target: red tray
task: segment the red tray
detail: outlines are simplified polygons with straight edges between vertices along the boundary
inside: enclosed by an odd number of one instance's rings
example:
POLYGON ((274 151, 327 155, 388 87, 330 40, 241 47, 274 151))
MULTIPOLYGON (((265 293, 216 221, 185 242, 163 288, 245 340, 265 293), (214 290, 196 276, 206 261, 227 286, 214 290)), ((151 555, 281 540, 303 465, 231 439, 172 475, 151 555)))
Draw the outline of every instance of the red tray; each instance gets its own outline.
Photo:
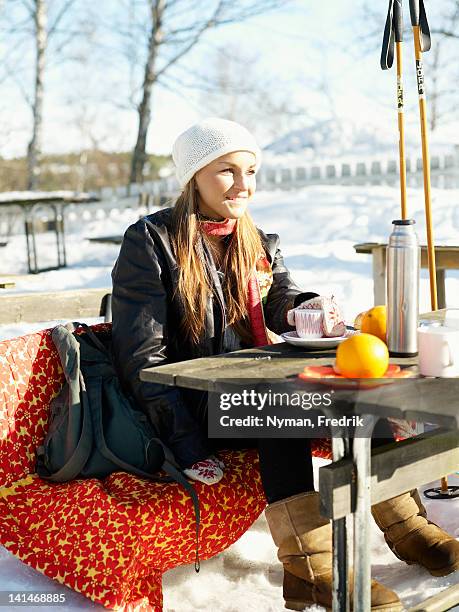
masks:
POLYGON ((390 364, 383 378, 348 378, 338 374, 334 370, 332 366, 308 366, 304 368, 303 372, 297 376, 304 381, 310 382, 314 379, 317 383, 325 384, 330 387, 345 389, 368 389, 392 383, 396 379, 411 378, 417 375, 412 370, 406 369, 401 369, 399 365, 390 364))

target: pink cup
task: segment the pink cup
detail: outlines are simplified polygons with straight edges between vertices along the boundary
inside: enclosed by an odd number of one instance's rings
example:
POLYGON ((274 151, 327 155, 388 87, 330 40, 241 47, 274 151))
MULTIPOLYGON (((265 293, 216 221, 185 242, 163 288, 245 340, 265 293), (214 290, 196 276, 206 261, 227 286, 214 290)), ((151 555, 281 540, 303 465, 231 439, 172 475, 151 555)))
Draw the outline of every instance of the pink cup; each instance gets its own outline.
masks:
POLYGON ((311 339, 323 338, 323 310, 305 309, 296 309, 294 311, 295 323, 297 334, 300 338, 311 339))

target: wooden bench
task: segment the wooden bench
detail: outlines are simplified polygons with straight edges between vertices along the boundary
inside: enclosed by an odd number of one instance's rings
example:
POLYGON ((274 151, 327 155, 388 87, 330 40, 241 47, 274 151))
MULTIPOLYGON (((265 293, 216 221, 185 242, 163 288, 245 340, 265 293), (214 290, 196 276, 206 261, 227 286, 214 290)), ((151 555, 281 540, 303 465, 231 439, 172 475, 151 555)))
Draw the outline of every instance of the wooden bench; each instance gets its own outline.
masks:
POLYGON ((0 287, 1 289, 14 288, 16 284, 16 283, 12 276, 9 276, 3 275, 1 276, 0 277, 0 287))
POLYGON ((94 289, 87 289, 51 292, 10 293, 5 295, 0 295, 0 324, 57 320, 95 317, 108 315, 107 306, 109 306, 106 296, 111 293, 111 288, 96 288, 94 289))
POLYGON ((93 242, 105 244, 112 244, 119 245, 122 243, 123 237, 122 235, 116 235, 114 236, 103 236, 91 237, 87 239, 91 242, 93 242))
POLYGON ((38 285, 40 281, 39 277, 34 275, 27 274, 5 273, 0 273, 0 289, 5 289, 14 288, 18 282, 27 281, 27 286, 31 288, 38 285))
MULTIPOLYGON (((369 242, 353 245, 356 253, 368 254, 372 255, 372 263, 374 287, 374 305, 386 304, 386 252, 387 244, 383 243, 369 242)), ((438 305, 439 309, 446 308, 445 277, 445 271, 449 269, 459 269, 459 246, 436 246, 435 250, 438 305)), ((428 268, 427 255, 427 246, 421 245, 421 268, 428 268)))

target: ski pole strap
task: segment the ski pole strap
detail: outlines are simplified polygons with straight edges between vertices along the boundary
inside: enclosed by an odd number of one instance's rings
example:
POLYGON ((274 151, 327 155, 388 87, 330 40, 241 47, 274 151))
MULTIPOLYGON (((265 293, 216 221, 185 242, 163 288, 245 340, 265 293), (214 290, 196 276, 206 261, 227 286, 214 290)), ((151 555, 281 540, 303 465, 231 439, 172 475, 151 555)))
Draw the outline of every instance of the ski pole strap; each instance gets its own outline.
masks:
POLYGON ((394 42, 402 42, 403 38, 402 0, 389 0, 389 5, 384 32, 380 63, 383 70, 386 70, 391 68, 393 64, 394 54, 394 42))
POLYGON ((391 68, 393 64, 394 54, 394 33, 393 22, 394 0, 389 0, 388 14, 387 15, 384 32, 380 63, 382 69, 386 70, 391 68))
POLYGON ((425 10, 424 0, 410 0, 410 8, 411 22, 412 26, 420 26, 421 34, 421 51, 426 52, 430 50, 431 46, 431 42, 430 31, 425 10))

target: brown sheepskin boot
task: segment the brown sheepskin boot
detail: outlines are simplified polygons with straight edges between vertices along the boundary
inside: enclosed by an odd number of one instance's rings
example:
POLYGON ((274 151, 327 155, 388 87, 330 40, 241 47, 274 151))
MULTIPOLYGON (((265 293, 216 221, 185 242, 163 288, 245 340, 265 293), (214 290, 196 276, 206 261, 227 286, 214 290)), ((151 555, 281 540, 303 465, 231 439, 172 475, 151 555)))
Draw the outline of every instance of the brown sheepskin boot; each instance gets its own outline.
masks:
POLYGON ((372 514, 377 524, 383 532, 386 542, 397 557, 409 564, 417 564, 423 566, 432 576, 445 576, 459 569, 459 542, 435 524, 427 519, 426 510, 421 501, 416 488, 408 492, 372 506, 372 514))
MULTIPOLYGON (((284 567, 284 596, 286 608, 293 610, 303 610, 306 605, 319 604, 330 610, 332 605, 332 531, 330 521, 319 514, 319 494, 315 492, 308 492, 275 502, 268 506, 265 513, 274 542, 278 548, 278 557, 284 567)), ((371 611, 398 612, 403 609, 398 596, 392 591, 373 580, 371 586, 371 611)))

